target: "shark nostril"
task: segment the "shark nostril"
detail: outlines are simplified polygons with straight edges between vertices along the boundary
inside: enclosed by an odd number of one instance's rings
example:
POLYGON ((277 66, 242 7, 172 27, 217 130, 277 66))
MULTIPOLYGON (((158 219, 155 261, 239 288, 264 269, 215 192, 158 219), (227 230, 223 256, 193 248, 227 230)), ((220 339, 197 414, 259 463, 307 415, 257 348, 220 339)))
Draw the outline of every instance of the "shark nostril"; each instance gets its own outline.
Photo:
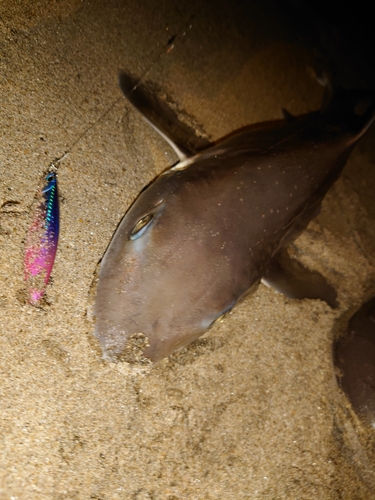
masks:
POLYGON ((134 240, 138 238, 143 235, 147 227, 150 223, 154 216, 154 214, 148 214, 140 219, 133 228, 131 232, 130 233, 129 238, 130 240, 134 240))

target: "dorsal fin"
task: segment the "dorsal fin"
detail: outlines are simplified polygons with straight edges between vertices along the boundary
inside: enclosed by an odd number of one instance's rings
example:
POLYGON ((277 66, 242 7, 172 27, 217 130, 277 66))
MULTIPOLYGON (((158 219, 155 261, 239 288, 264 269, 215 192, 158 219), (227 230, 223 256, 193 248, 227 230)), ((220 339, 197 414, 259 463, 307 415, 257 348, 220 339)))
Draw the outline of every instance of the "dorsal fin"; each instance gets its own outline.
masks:
POLYGON ((122 70, 119 76, 119 84, 122 91, 128 100, 143 116, 146 120, 170 145, 175 151, 181 161, 193 156, 199 151, 207 147, 211 144, 206 140, 197 136, 193 129, 179 120, 175 112, 163 101, 147 86, 136 77, 122 70))

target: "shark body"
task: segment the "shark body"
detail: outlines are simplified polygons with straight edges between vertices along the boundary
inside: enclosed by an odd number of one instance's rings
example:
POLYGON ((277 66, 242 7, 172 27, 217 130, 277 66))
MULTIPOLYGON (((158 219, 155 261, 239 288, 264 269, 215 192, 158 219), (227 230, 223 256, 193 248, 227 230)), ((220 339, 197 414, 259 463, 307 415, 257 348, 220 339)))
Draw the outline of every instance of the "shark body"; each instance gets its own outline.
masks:
POLYGON ((318 213, 324 196, 340 174, 354 146, 375 118, 371 109, 358 116, 353 110, 359 98, 356 93, 339 92, 326 109, 291 119, 260 123, 244 128, 211 146, 199 138, 184 124, 180 122, 174 112, 145 85, 140 83, 131 74, 121 73, 120 85, 126 97, 174 148, 181 160, 177 165, 164 172, 143 190, 124 216, 102 259, 94 309, 96 322, 94 335, 99 339, 105 359, 114 361, 123 357, 134 337, 141 333, 148 339, 142 354, 155 362, 195 340, 256 288, 261 280, 289 296, 299 298, 322 298, 333 307, 337 305, 333 288, 318 273, 310 272, 287 257, 286 248, 318 213))

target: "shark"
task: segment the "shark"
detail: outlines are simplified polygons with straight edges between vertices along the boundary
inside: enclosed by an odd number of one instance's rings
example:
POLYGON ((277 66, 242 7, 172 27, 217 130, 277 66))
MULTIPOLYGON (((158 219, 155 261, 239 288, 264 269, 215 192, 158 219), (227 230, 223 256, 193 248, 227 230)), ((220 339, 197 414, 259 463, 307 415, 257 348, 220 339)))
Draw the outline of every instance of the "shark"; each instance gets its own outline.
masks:
POLYGON ((112 361, 127 360, 137 347, 142 357, 155 363, 194 341, 228 314, 238 304, 255 291, 261 281, 289 297, 299 299, 308 298, 325 300, 331 307, 338 307, 336 292, 323 276, 306 268, 289 256, 287 248, 317 215, 324 197, 341 173, 353 148, 374 121, 374 95, 369 91, 337 89, 330 98, 325 98, 321 110, 294 117, 285 111, 283 119, 253 124, 236 131, 213 144, 199 136, 155 90, 151 84, 144 83, 129 72, 122 71, 119 78, 120 87, 128 101, 169 144, 179 156, 179 162, 161 173, 154 181, 144 188, 123 217, 101 260, 93 310, 95 322, 94 334, 101 346, 104 360, 112 361))

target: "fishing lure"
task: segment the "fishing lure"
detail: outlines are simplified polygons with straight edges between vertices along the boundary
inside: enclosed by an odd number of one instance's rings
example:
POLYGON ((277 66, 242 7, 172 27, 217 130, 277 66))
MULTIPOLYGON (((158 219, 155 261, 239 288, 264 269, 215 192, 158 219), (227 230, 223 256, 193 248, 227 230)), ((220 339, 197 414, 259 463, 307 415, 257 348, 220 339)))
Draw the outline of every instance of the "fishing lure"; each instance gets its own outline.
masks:
POLYGON ((57 179, 55 172, 49 172, 45 178, 46 182, 40 194, 42 199, 37 207, 26 239, 24 259, 24 276, 27 286, 28 301, 34 306, 43 296, 51 274, 57 250, 59 231, 59 205, 57 179))

